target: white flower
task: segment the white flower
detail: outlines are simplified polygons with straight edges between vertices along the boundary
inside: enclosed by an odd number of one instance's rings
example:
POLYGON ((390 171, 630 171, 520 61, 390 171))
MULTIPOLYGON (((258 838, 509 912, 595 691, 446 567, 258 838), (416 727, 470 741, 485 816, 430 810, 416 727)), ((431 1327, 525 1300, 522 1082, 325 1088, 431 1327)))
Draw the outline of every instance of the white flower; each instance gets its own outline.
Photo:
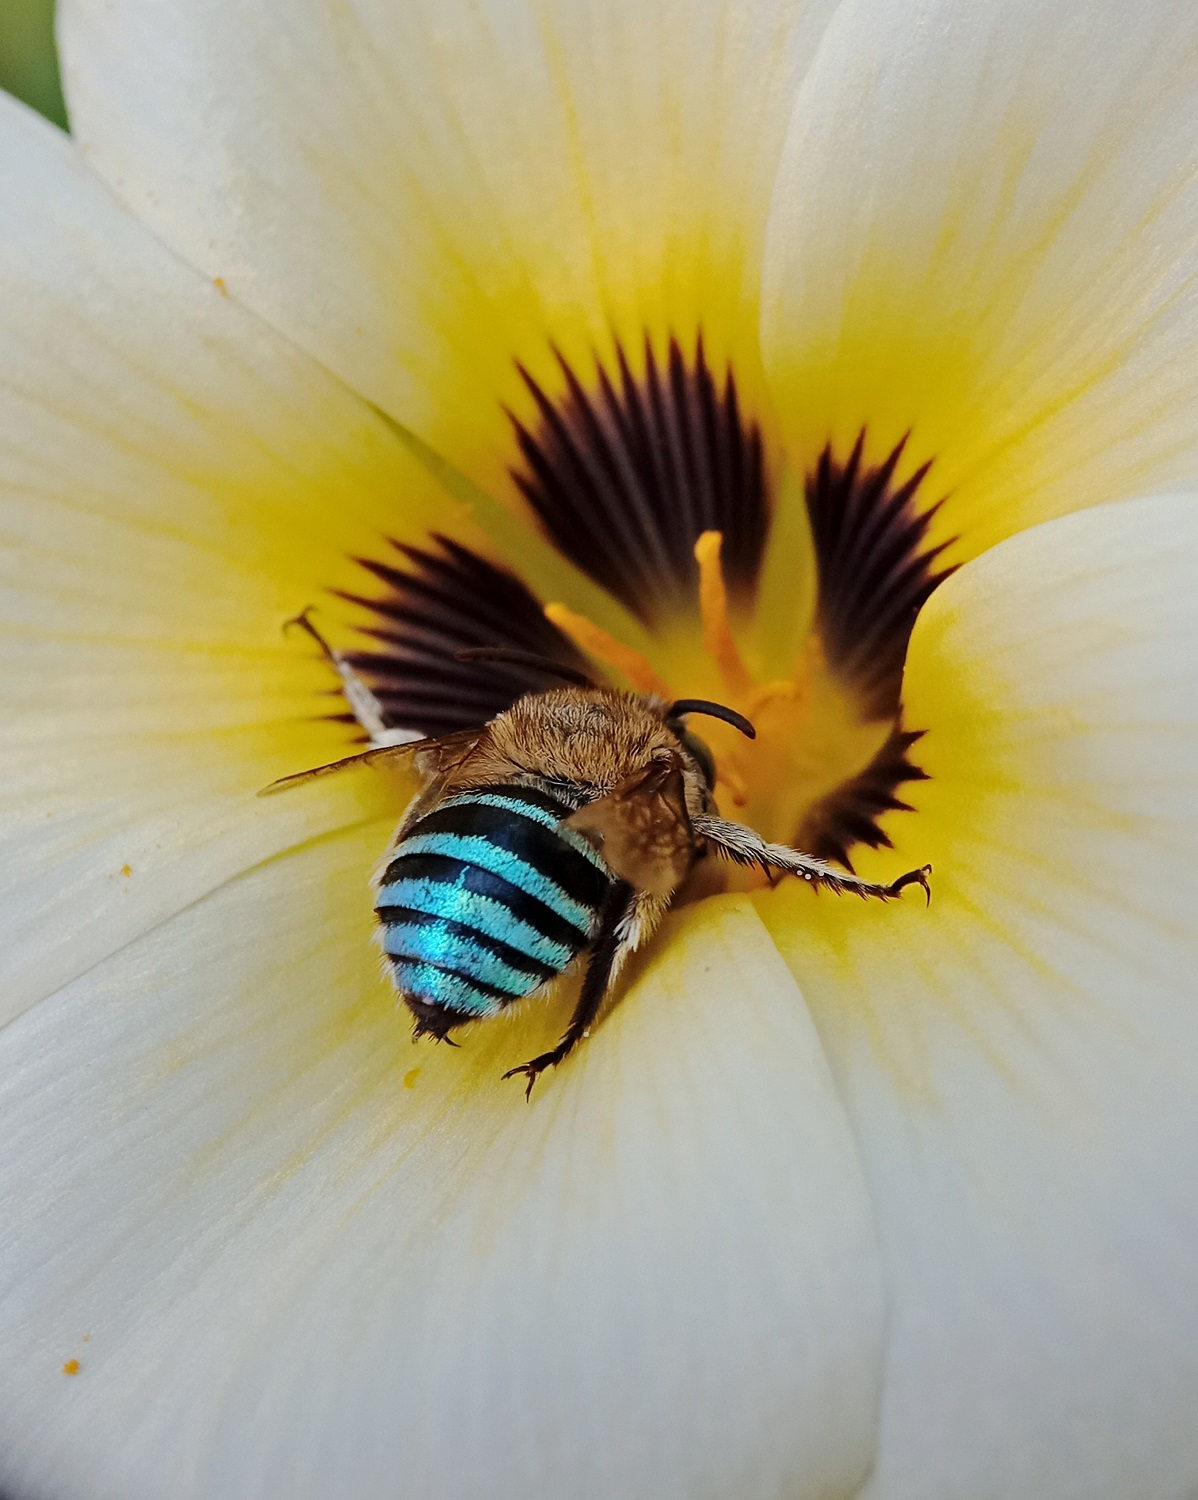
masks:
POLYGON ((1185 486, 1198 480, 1198 12, 1181 0, 844 0, 64 0, 61 26, 74 144, 11 103, 0 109, 0 1120, 0 1486, 16 1500, 295 1500, 866 1496, 873 1500, 1182 1500, 1198 1486, 1198 933, 1198 508, 1185 486), (562 1031, 561 1002, 476 1029, 459 1049, 414 1047, 372 949, 369 878, 410 785, 363 773, 259 802, 262 785, 347 750, 328 666, 279 627, 314 602, 344 645, 406 587, 387 538, 428 549, 433 531, 515 571, 568 636, 690 693, 721 687, 760 708, 760 745, 740 760, 714 735, 725 786, 772 836, 818 827, 873 876, 932 861, 935 899, 871 908, 797 887, 719 892, 678 908, 586 1044, 526 1102, 501 1071, 562 1031), (723 434, 754 444, 774 522, 762 564, 729 511, 731 628, 708 553, 700 647, 688 549, 702 527, 670 498, 706 494, 723 437, 670 438, 680 414, 707 412, 703 370, 738 398, 723 434), (613 379, 612 423, 651 388, 648 349, 664 384, 651 450, 666 508, 625 546, 623 500, 590 504, 585 407, 613 379), (894 547, 862 538, 906 482, 894 547), (600 527, 572 541, 555 483, 600 527), (629 569, 674 526, 661 569, 635 584, 629 569), (850 501, 861 525, 839 553, 832 533, 850 501))

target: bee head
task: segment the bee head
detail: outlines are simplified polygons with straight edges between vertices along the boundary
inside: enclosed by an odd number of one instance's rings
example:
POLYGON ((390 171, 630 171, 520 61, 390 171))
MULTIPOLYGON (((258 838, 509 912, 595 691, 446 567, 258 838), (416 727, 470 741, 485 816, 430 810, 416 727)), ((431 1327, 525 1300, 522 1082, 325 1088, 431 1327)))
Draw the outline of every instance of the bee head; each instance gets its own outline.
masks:
POLYGON ((463 779, 501 779, 506 776, 535 777, 557 785, 574 786, 586 801, 634 781, 655 763, 675 765, 691 789, 687 798, 698 808, 708 804, 717 779, 716 761, 708 745, 685 722, 690 715, 707 715, 727 723, 752 740, 756 733, 751 723, 734 709, 705 699, 669 700, 597 684, 571 668, 503 646, 459 651, 456 659, 533 666, 570 684, 524 695, 480 730, 480 741, 461 771, 463 779))
POLYGON ((668 708, 665 715, 667 723, 698 767, 708 790, 713 791, 717 777, 715 761, 710 749, 704 741, 682 721, 688 714, 700 714, 716 718, 733 726, 748 738, 755 739, 756 732, 751 722, 742 715, 724 705, 701 699, 684 699, 677 701, 668 708))

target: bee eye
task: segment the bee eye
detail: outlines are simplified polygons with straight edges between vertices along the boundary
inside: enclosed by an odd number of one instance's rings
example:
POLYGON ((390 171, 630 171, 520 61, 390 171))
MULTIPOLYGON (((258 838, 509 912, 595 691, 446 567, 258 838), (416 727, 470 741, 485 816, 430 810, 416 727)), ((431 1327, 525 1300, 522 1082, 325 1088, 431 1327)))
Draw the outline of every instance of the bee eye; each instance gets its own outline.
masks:
POLYGON ((714 758, 708 746, 693 732, 684 729, 679 732, 679 738, 683 747, 698 766, 708 790, 714 789, 716 779, 716 768, 714 758))

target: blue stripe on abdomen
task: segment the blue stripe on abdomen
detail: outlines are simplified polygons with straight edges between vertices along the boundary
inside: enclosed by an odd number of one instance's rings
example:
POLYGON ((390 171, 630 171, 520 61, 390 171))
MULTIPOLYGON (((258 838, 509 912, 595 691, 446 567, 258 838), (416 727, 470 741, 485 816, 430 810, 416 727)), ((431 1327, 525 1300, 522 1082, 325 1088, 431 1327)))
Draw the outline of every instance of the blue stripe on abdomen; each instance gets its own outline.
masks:
POLYGON ((397 880, 379 889, 377 903, 381 920, 388 925, 391 919, 386 913, 388 908, 402 908, 452 920, 494 939, 502 941, 529 958, 551 966, 558 971, 566 967, 585 942, 586 933, 577 932, 577 942, 570 944, 551 940, 531 924, 521 919, 502 901, 475 892, 461 885, 426 878, 397 880))
POLYGON ((467 976, 426 962, 398 959, 393 961, 396 983, 404 995, 473 1018, 481 1018, 499 1013, 513 997, 490 989, 478 981, 467 976))
POLYGON ((415 847, 416 839, 457 836, 482 839, 504 854, 516 856, 522 865, 549 878, 571 900, 591 908, 600 905, 611 878, 596 852, 583 840, 584 851, 575 846, 581 835, 545 821, 545 810, 535 803, 527 803, 500 787, 474 797, 463 795, 436 806, 410 827, 400 849, 415 847))
POLYGON ((555 880, 528 864, 514 851, 500 848, 485 836, 444 833, 430 833, 404 839, 396 851, 396 858, 409 854, 431 853, 457 859, 502 876, 514 885, 542 902, 563 919, 586 930, 590 929, 595 909, 569 897, 555 880))
POLYGON ((517 817, 528 819, 553 832, 556 837, 599 869, 606 870, 601 858, 592 845, 579 833, 562 822, 563 818, 569 815, 570 809, 565 807, 557 808, 532 803, 522 789, 499 788, 482 792, 471 792, 448 798, 438 804, 437 811, 460 806, 486 807, 510 813, 517 817))
POLYGON ((492 1015, 513 1001, 525 997, 568 966, 593 936, 599 907, 613 880, 599 856, 577 833, 560 825, 571 809, 539 790, 503 785, 451 796, 417 821, 393 851, 376 901, 384 948, 392 962, 397 986, 411 1003, 424 1030, 431 1011, 461 1020, 492 1015))
POLYGON ((575 951, 589 940, 589 928, 566 921, 549 907, 499 875, 463 861, 434 854, 406 854, 393 859, 376 905, 383 906, 382 896, 411 883, 427 884, 460 892, 464 900, 475 894, 504 907, 519 921, 527 924, 548 941, 575 951))
POLYGON ((469 977, 514 999, 524 997, 559 970, 559 966, 535 965, 505 943, 493 941, 454 922, 393 908, 388 911, 383 940, 384 951, 392 958, 426 962, 469 977))

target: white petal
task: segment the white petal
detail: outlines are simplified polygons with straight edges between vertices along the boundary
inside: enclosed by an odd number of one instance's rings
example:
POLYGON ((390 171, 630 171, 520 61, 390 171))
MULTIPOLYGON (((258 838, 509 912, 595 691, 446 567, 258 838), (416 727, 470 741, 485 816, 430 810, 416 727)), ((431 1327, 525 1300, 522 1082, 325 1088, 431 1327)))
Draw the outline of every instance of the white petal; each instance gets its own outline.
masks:
POLYGON ((834 0, 762 0, 747 7, 727 0, 484 0, 367 0, 331 8, 320 0, 69 0, 60 26, 73 127, 106 180, 163 238, 496 493, 515 455, 506 409, 533 411, 515 366, 517 358, 553 391, 564 385, 550 347, 555 344, 588 376, 593 355, 622 338, 635 365, 645 334, 691 341, 701 327, 714 365, 734 356, 742 388, 758 384, 757 317, 761 247, 776 161, 796 87, 834 0))
POLYGON ((0 1487, 83 1500, 262 1500, 368 1496, 594 1500, 853 1495, 870 1466, 883 1333, 876 1246, 853 1140, 804 1005, 787 971, 743 897, 676 916, 609 1017, 526 1105, 521 1084, 498 1076, 561 1032, 568 999, 475 1030, 458 1049, 410 1044, 408 1023, 375 970, 366 877, 385 829, 312 846, 223 888, 0 1032, 0 1487))
POLYGON ((282 621, 354 577, 350 555, 380 550, 382 537, 446 515, 446 497, 411 460, 385 424, 314 364, 165 251, 82 166, 66 138, 0 95, 0 570, 0 1020, 10 1016, 231 874, 297 841, 386 805, 362 786, 256 803, 253 793, 276 776, 333 758, 347 747, 345 728, 323 722, 331 676, 311 647, 281 634, 282 621))
POLYGON ((762 904, 811 1005, 858 1133, 880 1222, 891 1304, 889 1356, 877 1470, 865 1493, 873 1500, 1105 1500, 1192 1495, 1198 1479, 1198 965, 1198 505, 1187 495, 1094 508, 1023 533, 970 564, 933 595, 912 636, 904 694, 908 722, 927 731, 914 753, 931 778, 909 793, 916 810, 889 818, 900 861, 932 860, 932 906, 907 902, 875 915, 783 894, 762 904))
POLYGON ((907 432, 910 465, 935 460, 924 494, 948 499, 936 522, 937 540, 961 534, 960 558, 1030 524, 1089 505, 1170 488, 1198 473, 1198 179, 1193 170, 1198 94, 1198 10, 1187 0, 1129 6, 1121 0, 1011 0, 990 4, 943 0, 853 0, 839 11, 801 92, 787 142, 768 236, 763 323, 765 352, 794 465, 804 473, 828 439, 845 454, 863 427, 874 454, 886 453, 907 432))

